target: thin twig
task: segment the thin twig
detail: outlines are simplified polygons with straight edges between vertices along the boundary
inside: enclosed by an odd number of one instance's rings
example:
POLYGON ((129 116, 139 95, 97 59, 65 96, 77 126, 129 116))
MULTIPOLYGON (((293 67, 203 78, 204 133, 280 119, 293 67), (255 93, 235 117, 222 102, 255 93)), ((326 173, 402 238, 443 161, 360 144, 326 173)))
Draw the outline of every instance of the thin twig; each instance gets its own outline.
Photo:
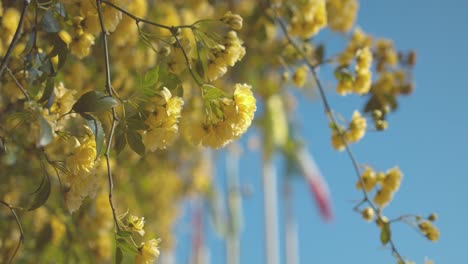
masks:
POLYGON ((28 101, 30 100, 30 97, 27 92, 21 84, 17 79, 9 68, 10 67, 6 67, 6 69, 11 78, 13 79, 16 85, 21 91, 28 101))
POLYGON ((13 206, 6 202, 2 200, 0 200, 0 203, 7 207, 10 211, 14 217, 17 224, 18 228, 20 232, 20 235, 18 243, 13 253, 8 262, 9 264, 14 262, 13 261, 13 260, 19 250, 20 246, 24 243, 24 230, 23 230, 21 222, 18 215, 17 215, 15 210, 13 209, 18 207, 13 206))
MULTIPOLYGON (((112 107, 112 123, 110 131, 105 154, 107 167, 109 188, 109 202, 112 210, 114 221, 117 231, 120 231, 120 226, 119 226, 115 208, 113 204, 113 189, 114 185, 110 163, 110 151, 112 143, 116 125, 118 120, 116 112, 115 107, 112 107)), ((108 49, 107 34, 104 25, 101 6, 102 0, 96 0, 97 9, 101 28, 101 33, 103 41, 104 54, 105 64, 106 84, 105 84, 108 95, 112 97, 113 91, 111 83, 110 72, 109 53, 108 49)))
POLYGON ((177 44, 181 50, 182 52, 187 65, 190 73, 195 82, 200 86, 203 84, 198 80, 198 79, 194 73, 192 67, 192 65, 185 50, 182 45, 177 35, 177 28, 173 27, 172 29, 171 27, 171 33, 174 38, 175 38, 177 44))
POLYGON ((0 77, 2 76, 5 69, 7 65, 9 58, 10 58, 17 41, 19 39, 23 26, 26 13, 27 6, 29 5, 31 0, 24 0, 23 3, 23 7, 21 13, 20 19, 16 30, 12 40, 4 57, 1 63, 0 68, 0 77))
MULTIPOLYGON (((285 24, 278 16, 275 9, 275 15, 274 20, 279 24, 282 31, 288 41, 295 49, 299 53, 306 63, 312 74, 315 82, 319 91, 322 102, 324 106, 325 112, 328 118, 338 130, 338 133, 345 146, 346 151, 351 161, 356 174, 361 185, 364 186, 363 180, 362 180, 358 162, 349 145, 341 128, 340 130, 337 120, 334 115, 331 107, 326 96, 325 91, 318 77, 316 69, 319 65, 315 65, 311 62, 306 54, 300 48, 295 42, 289 34, 285 24)), ((365 189, 361 187, 364 198, 362 202, 367 202, 374 211, 379 212, 378 208, 374 204, 369 198, 369 195, 365 189)), ((390 238, 388 242, 393 254, 397 257, 399 261, 405 261, 401 255, 398 251, 396 247, 392 238, 390 238)), ((378 220, 382 220, 382 217, 379 213, 377 216, 378 220)))

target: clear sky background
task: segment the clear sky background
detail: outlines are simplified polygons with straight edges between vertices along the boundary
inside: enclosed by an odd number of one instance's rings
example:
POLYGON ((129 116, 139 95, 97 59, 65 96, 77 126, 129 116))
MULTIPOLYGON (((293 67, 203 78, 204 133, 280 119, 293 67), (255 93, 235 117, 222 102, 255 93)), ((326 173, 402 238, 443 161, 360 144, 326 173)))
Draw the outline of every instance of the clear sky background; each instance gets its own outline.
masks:
MULTIPOLYGON (((410 1, 400 0, 387 1, 377 0, 362 0, 360 4, 358 23, 365 31, 375 36, 392 39, 399 50, 416 50, 418 56, 414 74, 416 89, 410 97, 401 97, 399 110, 389 116, 389 130, 383 133, 369 133, 362 142, 352 146, 360 163, 368 164, 378 170, 386 170, 396 165, 400 167, 404 174, 403 182, 393 201, 384 211, 390 218, 408 213, 419 213, 425 216, 436 211, 440 218, 436 223, 441 233, 440 241, 434 244, 413 229, 403 224, 396 224, 393 236, 400 253, 404 256, 421 264, 426 256, 438 263, 468 263, 466 253, 468 249, 468 137, 468 86, 468 1, 459 0, 443 1, 415 0, 410 1)), ((298 178, 294 183, 294 195, 295 209, 299 230, 299 247, 300 263, 358 263, 362 264, 395 263, 390 251, 380 246, 379 231, 374 224, 363 221, 359 215, 352 211, 353 202, 363 197, 354 188, 356 178, 347 154, 333 151, 329 143, 330 133, 323 111, 323 106, 318 100, 300 99, 297 118, 303 123, 302 132, 314 157, 329 185, 333 200, 334 220, 331 224, 321 221, 310 193, 303 181, 298 178)), ((242 182, 253 186, 253 195, 243 201, 244 213, 244 225, 241 236, 241 264, 264 264, 261 174, 258 154, 247 153, 241 160, 242 165, 240 172, 242 182)), ((336 111, 349 118, 357 105, 361 110, 364 100, 355 96, 344 98, 328 93, 332 106, 336 111)), ((211 263, 226 263, 223 242, 210 230, 206 241, 210 248, 211 263)), ((185 226, 179 233, 178 263, 187 263, 189 251, 189 226, 185 226)), ((324 71, 320 73, 322 80, 332 80, 332 76, 324 71)), ((328 34, 324 38, 332 42, 337 38, 328 34)), ((218 175, 218 184, 223 185, 222 175, 218 175)), ((180 221, 188 223, 187 215, 180 221)), ((279 175, 279 188, 283 178, 279 175)), ((284 251, 280 256, 284 264, 284 251)), ((283 246, 283 236, 279 244, 283 246)), ((207 229, 212 230, 208 222, 207 229)), ((222 172, 223 166, 217 171, 222 172)))

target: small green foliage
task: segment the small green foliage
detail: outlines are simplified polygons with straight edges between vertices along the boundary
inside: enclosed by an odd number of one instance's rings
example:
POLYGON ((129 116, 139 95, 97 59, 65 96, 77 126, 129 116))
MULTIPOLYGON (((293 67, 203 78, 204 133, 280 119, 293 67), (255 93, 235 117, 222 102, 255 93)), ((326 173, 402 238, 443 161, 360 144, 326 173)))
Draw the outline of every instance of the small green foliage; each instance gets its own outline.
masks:
POLYGON ((391 238, 391 234, 390 223, 387 222, 382 224, 384 225, 381 227, 380 240, 382 244, 382 245, 386 245, 390 240, 391 238))

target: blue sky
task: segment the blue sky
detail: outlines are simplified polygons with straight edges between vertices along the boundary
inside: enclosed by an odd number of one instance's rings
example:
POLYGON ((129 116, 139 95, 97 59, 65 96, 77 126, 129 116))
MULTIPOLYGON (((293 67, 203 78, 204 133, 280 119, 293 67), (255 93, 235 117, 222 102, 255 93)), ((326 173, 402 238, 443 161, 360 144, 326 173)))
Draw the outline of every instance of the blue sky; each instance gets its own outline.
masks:
MULTIPOLYGON (((401 98, 399 110, 389 117, 390 128, 384 133, 370 133, 358 145, 353 145, 353 149, 360 163, 368 164, 379 170, 386 170, 396 165, 400 167, 404 174, 402 185, 389 207, 384 210, 390 218, 408 213, 419 213, 425 216, 436 211, 440 217, 436 224, 441 232, 440 242, 431 243, 408 226, 396 224, 393 236, 399 251, 406 257, 421 264, 426 256, 438 263, 462 263, 466 258, 468 230, 466 226, 468 222, 468 159, 468 124, 467 111, 465 107, 468 96, 467 78, 468 74, 468 1, 431 1, 415 0, 373 1, 367 0, 360 3, 358 25, 375 36, 392 39, 400 50, 416 49, 417 55, 417 65, 414 72, 416 90, 411 96, 401 98)), ((379 231, 374 224, 365 222, 352 209, 354 202, 362 197, 354 188, 355 180, 351 163, 346 155, 332 150, 329 143, 330 133, 320 100, 299 99, 298 118, 303 123, 302 133, 306 138, 308 145, 329 185, 333 200, 335 219, 331 224, 323 223, 320 219, 311 196, 303 181, 299 179, 294 181, 295 194, 294 198, 296 215, 299 228, 300 252, 300 263, 395 263, 389 251, 380 246, 379 231)), ((244 226, 241 237, 241 263, 264 263, 263 242, 261 171, 257 164, 261 161, 259 155, 251 153, 242 157, 241 180, 253 187, 253 196, 243 201, 244 211, 244 226)), ((363 101, 359 97, 344 98, 328 93, 333 108, 345 116, 350 116, 356 106, 362 107, 363 101)), ((225 263, 222 241, 209 231, 208 242, 210 247, 211 263, 225 263)), ((332 80, 332 76, 323 71, 322 80, 332 80)), ((178 240, 186 243, 187 235, 181 235, 178 240)), ((180 264, 186 259, 181 252, 180 264)), ((282 263, 285 254, 281 251, 282 263)), ((280 174, 278 187, 282 179, 280 174)))

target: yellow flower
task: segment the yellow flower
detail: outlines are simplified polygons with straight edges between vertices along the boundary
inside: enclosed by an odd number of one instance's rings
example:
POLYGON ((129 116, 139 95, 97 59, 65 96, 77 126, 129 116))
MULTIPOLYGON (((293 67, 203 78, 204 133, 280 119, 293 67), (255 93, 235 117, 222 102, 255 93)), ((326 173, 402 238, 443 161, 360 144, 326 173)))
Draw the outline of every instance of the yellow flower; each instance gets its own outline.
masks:
POLYGON ((55 98, 50 110, 51 113, 57 113, 60 117, 71 110, 73 105, 76 101, 74 98, 75 90, 70 90, 64 87, 64 85, 61 81, 55 88, 55 98))
POLYGON ((256 109, 256 101, 251 90, 251 86, 246 84, 236 84, 233 99, 223 97, 216 100, 217 107, 222 113, 222 118, 214 114, 202 117, 195 115, 186 117, 182 123, 182 129, 188 141, 195 145, 199 145, 208 146, 214 148, 220 148, 231 142, 241 136, 251 125, 256 109))
POLYGON ((231 29, 236 30, 241 30, 243 25, 243 20, 241 16, 236 14, 234 14, 230 11, 224 14, 224 15, 220 20, 229 26, 231 29))
POLYGON ((139 218, 139 217, 133 215, 129 215, 127 219, 127 226, 129 229, 138 233, 142 236, 144 236, 145 232, 143 228, 144 228, 144 222, 145 224, 144 217, 139 218))
POLYGON ((97 177, 95 177, 95 170, 97 162, 95 162, 96 154, 96 148, 94 136, 88 127, 86 127, 88 134, 82 143, 78 142, 72 155, 67 158, 66 165, 70 171, 66 176, 64 180, 64 186, 66 186, 65 194, 65 202, 68 209, 71 213, 78 209, 81 205, 82 201, 88 196, 94 196, 96 192, 98 184, 97 177))
POLYGON ((307 65, 302 65, 302 66, 297 68, 293 75, 293 80, 294 84, 298 87, 303 87, 306 81, 307 75, 308 70, 307 65))
POLYGON ((73 154, 67 158, 66 162, 67 166, 71 171, 71 172, 75 174, 88 173, 95 168, 96 148, 95 140, 94 139, 94 135, 91 134, 86 137, 83 143, 77 142, 77 146, 75 149, 73 154))
POLYGON ((378 206, 382 208, 386 206, 392 199, 393 198, 392 191, 386 188, 382 188, 376 193, 374 197, 374 201, 378 206))
POLYGON ((160 253, 158 247, 159 242, 160 244, 160 239, 152 239, 143 244, 139 249, 139 253, 135 256, 134 263, 137 264, 152 264, 156 262, 159 257, 160 253))
POLYGON ((94 45, 94 36, 89 33, 87 33, 83 32, 83 33, 74 38, 70 44, 70 49, 72 54, 81 59, 82 58, 88 56, 91 50, 91 46, 94 45))
POLYGON ((184 103, 181 97, 173 97, 169 90, 164 86, 159 97, 155 97, 154 102, 155 100, 156 105, 145 121, 145 123, 150 127, 144 136, 144 143, 151 151, 155 151, 157 149, 164 149, 173 144, 178 135, 179 129, 179 120, 181 116, 181 112, 184 103), (162 101, 163 105, 160 105, 162 101))
POLYGON ((369 47, 363 47, 365 48, 359 49, 356 53, 356 72, 358 73, 361 71, 367 71, 371 68, 372 62, 372 54, 369 47))
POLYGON ((365 208, 361 211, 361 213, 362 217, 367 221, 372 221, 374 217, 374 211, 371 207, 367 207, 365 208))
POLYGON ((331 143, 333 148, 339 151, 343 151, 345 148, 345 143, 342 138, 338 131, 334 131, 332 134, 331 139, 331 143))
POLYGON ((241 45, 243 44, 242 40, 238 38, 237 33, 234 31, 229 31, 226 36, 224 42, 225 49, 222 55, 226 64, 230 66, 234 66, 236 62, 240 61, 244 56, 246 52, 244 47, 241 45))
POLYGON ((421 221, 418 225, 419 228, 421 232, 425 235, 427 239, 434 242, 438 240, 440 236, 440 234, 437 228, 429 221, 421 221))
POLYGON ((401 171, 400 171, 398 167, 395 167, 387 171, 386 176, 382 184, 384 187, 389 189, 390 190, 394 191, 398 190, 399 187, 401 182, 402 176, 403 176, 401 171))
POLYGON ((354 23, 356 16, 358 8, 358 2, 355 0, 327 0, 326 3, 327 18, 330 29, 340 32, 346 32, 350 30, 354 23))
POLYGON ((336 90, 339 95, 345 95, 352 92, 353 90, 353 80, 343 79, 338 82, 336 90))
POLYGON ((251 86, 246 84, 235 84, 234 99, 235 107, 230 108, 231 110, 235 109, 235 111, 231 111, 226 115, 226 119, 228 123, 230 123, 235 137, 238 137, 244 133, 250 126, 254 117, 254 114, 256 110, 256 100, 251 90, 251 86))
POLYGON ((361 180, 358 181, 356 185, 356 187, 358 190, 362 189, 362 184, 364 185, 364 190, 367 192, 371 191, 375 186, 377 183, 377 179, 376 174, 372 169, 371 167, 367 166, 366 167, 364 171, 361 175, 361 180))
POLYGON ((345 133, 345 137, 347 141, 348 142, 353 143, 357 142, 364 136, 366 131, 367 125, 366 119, 362 117, 360 113, 358 111, 354 111, 351 122, 350 123, 348 129, 345 133))
POLYGON ((302 1, 298 4, 297 9, 293 15, 290 24, 290 28, 291 34, 296 35, 303 38, 309 38, 313 36, 318 33, 318 31, 327 25, 327 15, 326 11, 325 0, 305 0, 307 1, 302 1))
POLYGON ((214 60, 209 62, 207 67, 206 74, 207 79, 211 82, 216 80, 225 74, 226 74, 227 70, 227 65, 223 58, 222 57, 218 57, 218 58, 214 60))

